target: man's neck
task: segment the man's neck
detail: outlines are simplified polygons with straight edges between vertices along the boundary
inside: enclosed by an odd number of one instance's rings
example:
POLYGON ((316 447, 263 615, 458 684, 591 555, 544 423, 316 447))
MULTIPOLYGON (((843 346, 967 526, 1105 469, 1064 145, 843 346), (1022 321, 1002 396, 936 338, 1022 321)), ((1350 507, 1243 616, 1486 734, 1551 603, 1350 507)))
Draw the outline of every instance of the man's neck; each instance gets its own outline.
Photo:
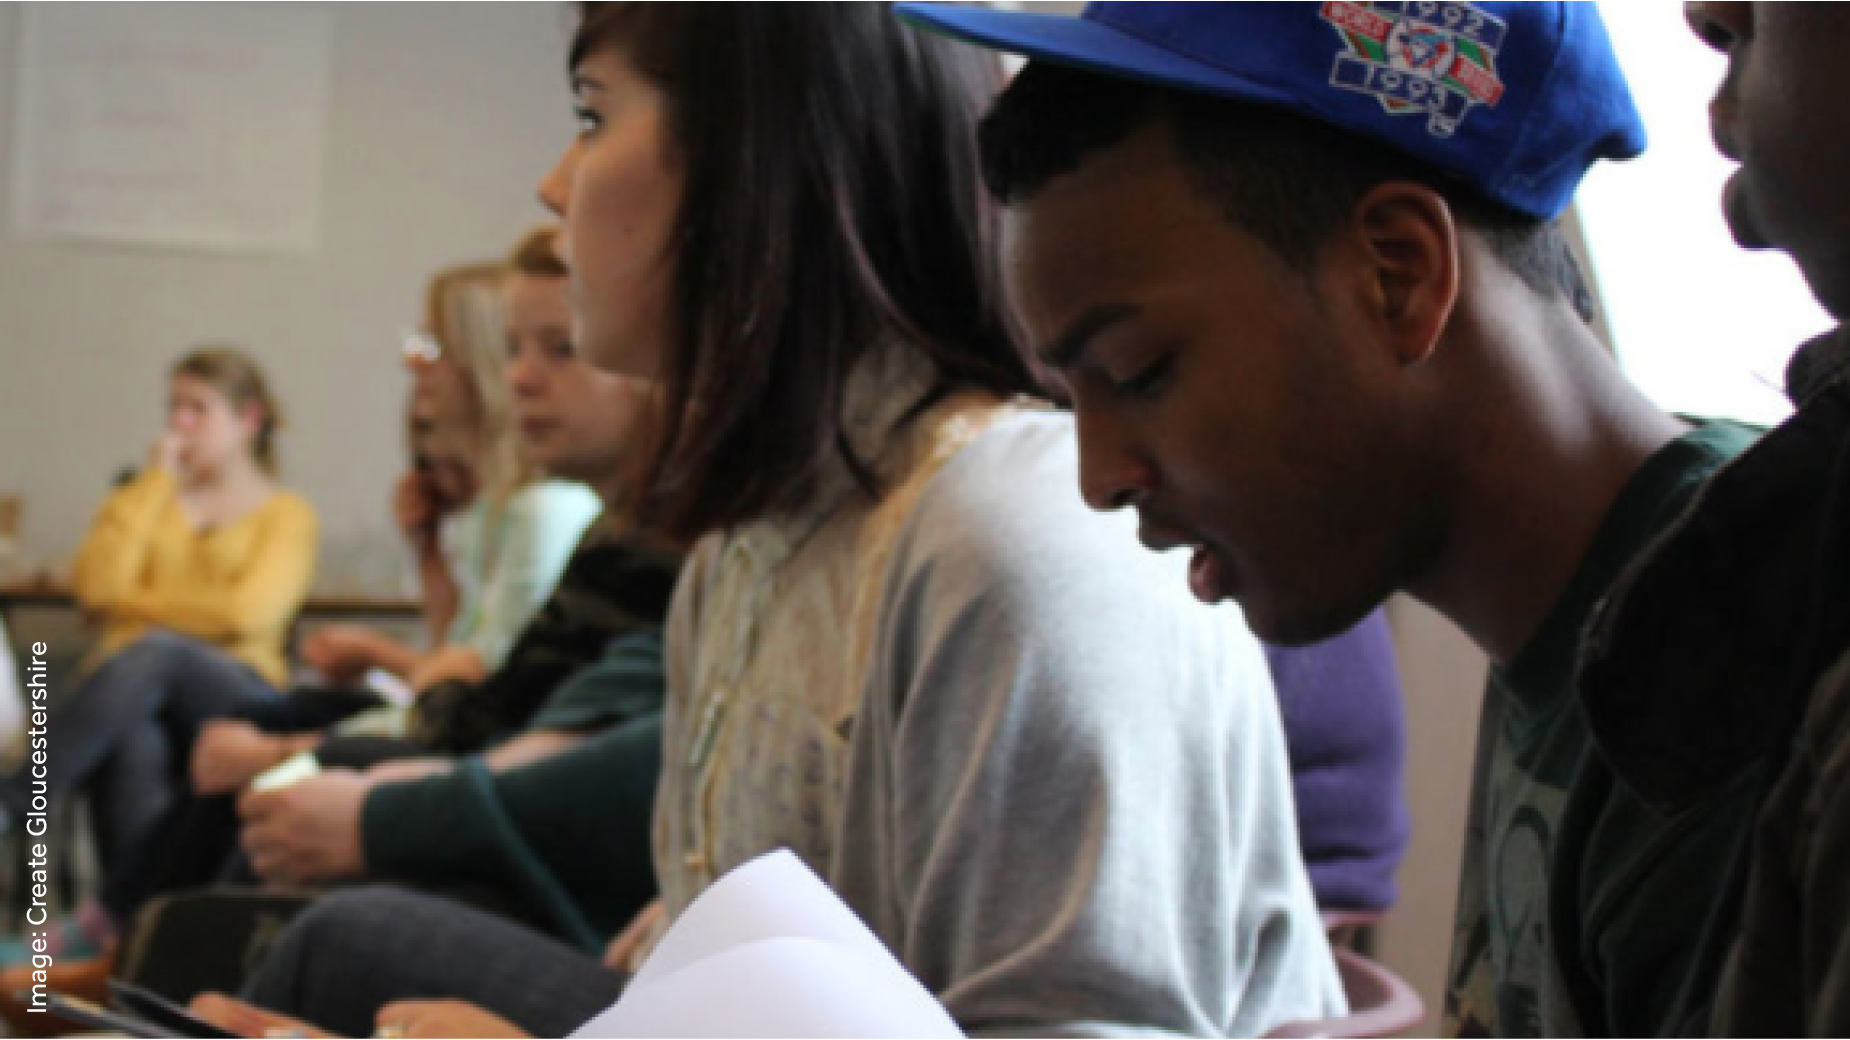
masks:
POLYGON ((1584 326, 1540 330, 1554 342, 1504 342, 1470 360, 1469 404, 1462 407, 1458 477, 1446 547, 1413 592, 1457 623, 1498 664, 1507 664, 1528 645, 1578 571, 1615 502, 1642 465, 1664 445, 1686 432, 1686 426, 1647 401, 1625 378, 1584 326))

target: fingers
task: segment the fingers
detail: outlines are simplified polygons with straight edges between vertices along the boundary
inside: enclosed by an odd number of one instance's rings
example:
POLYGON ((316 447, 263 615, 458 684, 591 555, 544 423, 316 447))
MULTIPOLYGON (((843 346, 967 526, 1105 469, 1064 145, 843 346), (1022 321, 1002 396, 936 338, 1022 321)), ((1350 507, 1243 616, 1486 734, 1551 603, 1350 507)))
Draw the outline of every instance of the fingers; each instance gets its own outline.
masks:
POLYGON ((212 797, 229 793, 236 788, 230 781, 227 771, 219 769, 219 764, 209 757, 195 754, 190 771, 192 785, 195 793, 203 797, 212 797))
POLYGON ((300 1021, 259 1008, 223 994, 208 992, 197 996, 191 1001, 189 1009, 193 1015, 209 1023, 242 1036, 255 1038, 290 1037, 325 1037, 329 1035, 300 1021))
POLYGON ((449 1001, 394 1001, 380 1008, 376 1015, 374 1037, 407 1037, 433 1035, 422 1031, 426 1022, 449 1001))
POLYGON ((248 824, 259 823, 267 817, 274 815, 282 792, 271 792, 247 790, 237 798, 237 810, 240 816, 248 824))
POLYGON ((258 820, 245 824, 240 834, 240 844, 254 873, 266 882, 284 885, 299 885, 308 882, 311 874, 304 850, 297 841, 292 840, 288 827, 277 820, 258 820))
POLYGON ((209 723, 201 732, 195 741, 190 758, 189 771, 196 789, 203 793, 211 794, 216 792, 207 790, 210 780, 215 776, 216 757, 218 753, 216 749, 217 739, 214 734, 214 724, 209 723))
POLYGON ((297 888, 311 886, 316 879, 316 875, 292 849, 284 846, 256 845, 245 844, 245 850, 252 872, 265 883, 286 888, 297 888))
POLYGON ((237 807, 244 824, 240 833, 240 843, 255 873, 266 881, 287 883, 293 880, 285 836, 275 822, 279 796, 284 792, 259 792, 248 790, 238 797, 237 807))
POLYGON ((663 912, 661 901, 657 899, 641 910, 607 947, 603 963, 608 967, 619 970, 629 970, 637 952, 649 936, 663 912))
POLYGON ((240 843, 253 872, 260 878, 266 881, 284 883, 288 882, 287 858, 282 849, 259 827, 247 824, 240 833, 240 843))
POLYGON ((467 1002, 454 1000, 420 1001, 398 1001, 381 1008, 376 1017, 375 1037, 414 1038, 463 1036, 481 1038, 520 1038, 528 1035, 516 1026, 494 1014, 467 1002))
POLYGON ((247 1006, 231 997, 215 992, 204 992, 194 997, 189 1005, 190 1012, 195 1016, 209 1023, 234 1032, 243 1032, 236 1027, 247 1017, 247 1006))

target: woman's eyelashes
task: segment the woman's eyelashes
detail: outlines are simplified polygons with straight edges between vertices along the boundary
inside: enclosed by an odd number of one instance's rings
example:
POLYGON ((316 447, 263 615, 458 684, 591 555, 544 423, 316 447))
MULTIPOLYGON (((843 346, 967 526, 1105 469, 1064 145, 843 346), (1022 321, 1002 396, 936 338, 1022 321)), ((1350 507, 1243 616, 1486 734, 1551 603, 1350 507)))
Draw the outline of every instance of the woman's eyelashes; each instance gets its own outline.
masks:
POLYGON ((581 102, 573 105, 573 113, 578 126, 578 132, 581 137, 588 136, 593 133, 602 126, 602 117, 596 110, 589 105, 581 102))
POLYGON ((1120 396, 1132 399, 1146 399, 1154 396, 1162 390, 1173 365, 1174 353, 1165 353, 1127 378, 1112 381, 1113 390, 1120 396))

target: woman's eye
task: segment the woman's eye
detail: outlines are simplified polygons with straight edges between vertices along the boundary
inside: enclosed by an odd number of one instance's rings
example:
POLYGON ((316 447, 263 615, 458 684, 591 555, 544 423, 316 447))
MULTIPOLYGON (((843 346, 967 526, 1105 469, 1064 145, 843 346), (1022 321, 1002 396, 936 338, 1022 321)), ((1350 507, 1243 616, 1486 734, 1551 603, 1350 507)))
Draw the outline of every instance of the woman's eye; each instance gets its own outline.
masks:
POLYGON ((1114 389, 1122 396, 1133 398, 1147 398, 1160 391, 1171 368, 1174 354, 1167 354, 1143 368, 1135 374, 1123 380, 1114 382, 1114 389))
POLYGON ((578 104, 573 107, 574 116, 578 124, 579 134, 584 135, 592 133, 602 126, 602 118, 595 110, 586 105, 578 104))

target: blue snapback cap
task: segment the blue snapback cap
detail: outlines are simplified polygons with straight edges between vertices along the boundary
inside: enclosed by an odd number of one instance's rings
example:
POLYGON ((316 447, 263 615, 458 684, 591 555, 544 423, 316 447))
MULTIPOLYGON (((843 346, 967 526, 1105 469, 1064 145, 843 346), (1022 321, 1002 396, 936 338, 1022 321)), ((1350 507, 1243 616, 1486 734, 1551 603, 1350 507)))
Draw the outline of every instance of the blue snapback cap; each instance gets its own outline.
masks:
POLYGON ((1089 4, 1077 18, 931 3, 899 3, 899 15, 912 23, 981 45, 1063 65, 1249 102, 1283 106, 1316 120, 1384 141, 1464 180, 1486 196, 1541 219, 1554 218, 1567 206, 1586 170, 1598 159, 1628 159, 1644 151, 1645 131, 1595 5, 1590 2, 1427 2, 1105 2, 1089 4))

